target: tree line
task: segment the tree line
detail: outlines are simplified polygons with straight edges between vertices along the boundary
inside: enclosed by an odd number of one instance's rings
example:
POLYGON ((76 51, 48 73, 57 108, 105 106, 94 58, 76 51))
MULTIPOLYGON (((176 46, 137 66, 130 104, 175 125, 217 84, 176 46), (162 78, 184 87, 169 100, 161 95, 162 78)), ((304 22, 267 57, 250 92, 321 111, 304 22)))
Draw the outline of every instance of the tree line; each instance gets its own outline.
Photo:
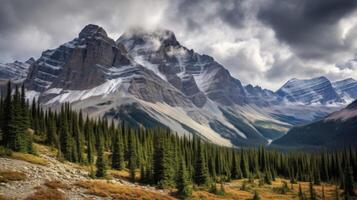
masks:
POLYGON ((128 126, 125 122, 117 122, 102 118, 95 119, 84 116, 81 111, 72 110, 68 103, 62 104, 59 109, 43 109, 38 101, 33 99, 31 103, 26 100, 24 86, 12 88, 9 81, 6 94, 1 96, 0 103, 1 145, 14 151, 33 153, 32 144, 34 140, 52 147, 58 149, 58 158, 77 163, 96 166, 95 177, 106 177, 106 170, 110 168, 119 170, 128 169, 132 180, 155 185, 161 188, 168 188, 177 187, 180 195, 185 196, 191 194, 191 185, 204 186, 209 186, 213 183, 245 178, 251 179, 258 178, 269 184, 277 177, 288 178, 291 182, 308 181, 317 185, 323 182, 332 182, 340 185, 351 196, 355 195, 353 191, 353 182, 357 180, 357 152, 355 148, 346 148, 342 150, 318 152, 314 153, 298 152, 282 152, 262 147, 258 148, 229 148, 202 141, 199 137, 179 135, 164 127, 149 128, 128 126))

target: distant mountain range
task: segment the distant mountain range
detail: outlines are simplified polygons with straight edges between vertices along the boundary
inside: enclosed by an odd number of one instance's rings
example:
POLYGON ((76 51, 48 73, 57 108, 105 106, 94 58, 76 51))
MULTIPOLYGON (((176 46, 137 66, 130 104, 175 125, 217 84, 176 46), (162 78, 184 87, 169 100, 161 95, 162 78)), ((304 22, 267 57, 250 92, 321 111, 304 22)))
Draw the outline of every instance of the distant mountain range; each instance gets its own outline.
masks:
POLYGON ((341 108, 348 103, 357 98, 357 81, 349 79, 331 83, 327 78, 321 77, 305 80, 292 79, 275 92, 256 86, 249 85, 243 86, 241 82, 232 76, 226 68, 207 55, 202 55, 181 45, 177 40, 173 32, 166 30, 145 31, 140 29, 132 30, 123 34, 116 41, 108 37, 104 29, 96 25, 90 24, 83 28, 78 37, 51 50, 44 51, 39 59, 0 65, 0 80, 24 81, 27 89, 28 98, 39 98, 43 106, 54 108, 64 102, 70 102, 74 108, 81 109, 92 117, 104 116, 116 120, 124 120, 134 126, 165 126, 181 134, 193 134, 218 144, 239 146, 266 145, 273 140, 282 136, 294 125, 306 124, 314 120, 320 119, 341 108))
POLYGON ((272 144, 272 146, 289 148, 314 147, 316 148, 321 147, 330 147, 334 148, 343 147, 353 146, 357 145, 357 99, 354 102, 350 104, 345 108, 333 113, 322 119, 304 126, 298 126, 293 128, 284 136, 276 140, 272 144))

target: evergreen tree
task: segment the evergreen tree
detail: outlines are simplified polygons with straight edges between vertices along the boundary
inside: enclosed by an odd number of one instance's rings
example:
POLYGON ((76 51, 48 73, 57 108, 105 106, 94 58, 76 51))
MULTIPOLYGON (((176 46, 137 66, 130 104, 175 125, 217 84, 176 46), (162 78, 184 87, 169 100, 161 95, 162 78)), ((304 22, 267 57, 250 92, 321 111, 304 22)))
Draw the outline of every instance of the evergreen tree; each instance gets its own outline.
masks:
POLYGON ((304 199, 304 194, 302 190, 301 184, 299 182, 299 193, 298 191, 299 200, 304 200, 305 198, 304 199))
POLYGON ((316 192, 313 186, 313 184, 310 180, 309 186, 310 200, 317 200, 316 193, 316 192))
POLYGON ((98 178, 102 178, 106 176, 106 165, 104 157, 104 151, 102 142, 99 141, 99 146, 97 154, 96 167, 97 168, 96 173, 96 177, 98 178))
POLYGON ((198 148, 196 152, 195 171, 195 183, 198 185, 206 185, 208 181, 208 173, 206 163, 204 157, 203 144, 202 146, 200 139, 197 144, 198 148))
POLYGON ((339 190, 337 185, 335 185, 335 200, 339 200, 339 190))
POLYGON ((256 190, 253 197, 253 200, 260 200, 261 199, 258 192, 256 190))
POLYGON ((176 184, 178 191, 178 193, 181 199, 185 199, 192 196, 192 190, 188 175, 188 173, 187 173, 184 160, 182 159, 181 163, 179 168, 177 181, 176 184))
POLYGON ((130 179, 133 181, 135 181, 136 165, 137 160, 136 155, 135 145, 135 141, 133 133, 131 133, 129 137, 129 142, 128 146, 129 150, 129 161, 128 163, 129 167, 130 179))
POLYGON ((351 167, 347 167, 345 170, 344 177, 344 195, 345 199, 350 199, 351 197, 355 197, 356 195, 354 191, 354 184, 352 168, 351 167))
POLYGON ((120 138, 120 134, 118 132, 114 137, 113 143, 112 154, 112 167, 113 169, 122 170, 124 167, 124 157, 123 148, 123 144, 120 138))

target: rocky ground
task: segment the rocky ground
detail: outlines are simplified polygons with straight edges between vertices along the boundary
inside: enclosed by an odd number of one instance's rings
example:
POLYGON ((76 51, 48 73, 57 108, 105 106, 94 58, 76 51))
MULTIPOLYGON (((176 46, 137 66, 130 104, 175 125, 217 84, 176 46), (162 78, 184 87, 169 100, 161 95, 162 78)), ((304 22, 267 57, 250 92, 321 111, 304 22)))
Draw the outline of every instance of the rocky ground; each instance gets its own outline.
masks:
MULTIPOLYGON (((60 192, 65 199, 114 199, 109 195, 98 195, 94 192, 88 192, 87 188, 79 186, 79 182, 94 181, 90 177, 90 173, 81 166, 70 163, 62 163, 55 158, 44 154, 39 154, 39 157, 47 161, 47 165, 34 164, 27 161, 15 159, 10 157, 0 157, 0 171, 23 172, 26 176, 25 180, 2 182, 0 178, 0 200, 8 198, 13 199, 42 199, 40 198, 29 198, 41 189, 46 190, 48 189, 53 192, 60 192), (51 182, 56 182, 61 184, 62 186, 53 188, 46 186, 51 184, 51 182)), ((117 177, 113 177, 109 180, 100 180, 105 184, 109 184, 117 186, 127 186, 131 188, 135 188, 146 191, 157 193, 160 195, 168 196, 164 191, 154 189, 156 188, 134 184, 117 177)))

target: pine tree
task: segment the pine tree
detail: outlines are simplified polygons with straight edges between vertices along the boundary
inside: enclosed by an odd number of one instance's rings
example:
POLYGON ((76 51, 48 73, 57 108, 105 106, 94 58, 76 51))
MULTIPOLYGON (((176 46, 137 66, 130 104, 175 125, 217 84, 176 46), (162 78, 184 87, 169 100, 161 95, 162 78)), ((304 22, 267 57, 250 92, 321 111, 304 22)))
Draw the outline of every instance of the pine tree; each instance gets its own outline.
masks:
POLYGON ((316 193, 315 189, 314 189, 312 181, 310 181, 309 186, 310 200, 317 200, 316 193))
POLYGON ((241 160, 240 158, 241 162, 240 164, 241 166, 242 174, 244 178, 248 178, 249 176, 249 171, 247 162, 244 154, 242 150, 241 152, 241 160))
POLYGON ((70 161, 74 160, 73 159, 72 155, 73 155, 72 149, 73 145, 73 141, 71 136, 70 133, 69 128, 67 115, 62 107, 60 133, 60 148, 63 154, 64 158, 70 161))
POLYGON ((232 159, 232 164, 231 175, 232 179, 237 179, 241 178, 241 174, 239 166, 237 163, 236 157, 235 154, 237 153, 233 152, 232 155, 233 156, 232 159))
POLYGON ((198 148, 196 152, 196 156, 195 171, 195 183, 198 185, 206 185, 208 181, 208 173, 206 163, 204 157, 203 144, 202 146, 200 139, 197 144, 198 148))
POLYGON ((339 200, 339 189, 337 185, 335 185, 335 200, 339 200))
POLYGON ((7 90, 4 103, 3 118, 3 122, 2 127, 3 135, 2 142, 4 146, 10 149, 13 149, 12 140, 13 142, 13 136, 11 132, 10 131, 10 126, 12 119, 13 115, 12 114, 13 110, 12 109, 12 104, 11 83, 10 80, 7 84, 7 90))
POLYGON ((261 199, 258 192, 256 190, 253 197, 253 200, 260 200, 261 199))
POLYGON ((178 178, 176 184, 177 190, 178 188, 178 193, 181 199, 185 199, 191 197, 192 195, 192 188, 191 188, 189 179, 184 160, 182 159, 179 169, 178 174, 178 178))
POLYGON ((118 132, 114 137, 112 155, 112 167, 113 169, 122 170, 124 167, 124 161, 123 144, 120 138, 120 134, 118 132))
POLYGON ((321 195, 322 200, 325 200, 325 194, 324 185, 322 185, 322 197, 321 195))
POLYGON ((135 141, 133 133, 130 133, 129 140, 128 149, 129 147, 129 161, 128 163, 129 167, 130 179, 133 181, 135 181, 136 165, 137 157, 135 147, 135 141))
POLYGON ((354 187, 353 172, 351 167, 347 167, 345 170, 344 177, 344 195, 345 199, 348 199, 352 197, 355 197, 356 195, 354 191, 354 187))
POLYGON ((102 142, 99 141, 99 146, 97 154, 96 167, 97 168, 96 173, 96 177, 98 178, 102 178, 106 176, 106 165, 104 157, 103 146, 102 142))
POLYGON ((304 200, 305 198, 304 199, 304 194, 302 190, 301 184, 299 182, 299 193, 298 191, 299 200, 304 200))

